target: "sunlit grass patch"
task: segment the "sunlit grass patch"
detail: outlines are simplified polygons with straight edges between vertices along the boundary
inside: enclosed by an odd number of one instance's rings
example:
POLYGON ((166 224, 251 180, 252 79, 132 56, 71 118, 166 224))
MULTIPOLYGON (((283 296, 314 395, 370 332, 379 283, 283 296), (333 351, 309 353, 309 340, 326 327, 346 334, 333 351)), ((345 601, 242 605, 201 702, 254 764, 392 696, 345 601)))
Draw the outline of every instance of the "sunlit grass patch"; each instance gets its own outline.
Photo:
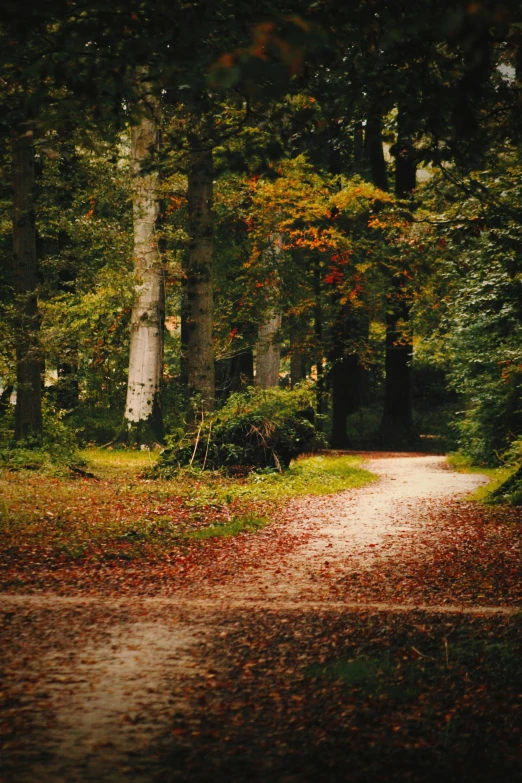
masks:
POLYGON ((244 532, 256 532, 266 526, 270 521, 268 517, 261 517, 254 514, 236 515, 229 522, 212 523, 207 527, 186 533, 184 539, 203 540, 213 538, 234 536, 244 532))
POLYGON ((81 453, 86 470, 97 478, 52 476, 26 471, 0 472, 0 532, 2 549, 10 552, 9 559, 25 556, 43 562, 62 557, 78 559, 87 557, 96 560, 155 556, 208 539, 228 537, 243 533, 254 533, 269 523, 284 500, 298 495, 331 493, 368 483, 376 478, 361 467, 362 459, 351 456, 314 456, 298 460, 284 473, 253 473, 246 477, 236 478, 199 470, 184 470, 171 480, 142 478, 157 456, 149 451, 88 449, 81 453))
POLYGON ((87 448, 79 453, 90 471, 101 478, 117 476, 130 476, 137 475, 152 466, 158 460, 158 453, 147 449, 141 450, 118 448, 101 449, 97 448, 87 448))
POLYGON ((285 497, 301 495, 320 495, 333 493, 360 486, 373 482, 378 477, 361 467, 363 462, 362 458, 354 456, 335 456, 318 455, 299 459, 291 464, 289 470, 284 473, 250 474, 247 485, 249 491, 256 495, 256 490, 269 497, 285 497))
POLYGON ((452 453, 447 456, 448 464, 456 470, 460 472, 483 475, 488 479, 488 483, 481 486, 464 498, 470 500, 485 503, 489 502, 493 493, 499 488, 514 471, 513 467, 503 467, 491 468, 474 465, 470 459, 464 455, 459 453, 452 453))

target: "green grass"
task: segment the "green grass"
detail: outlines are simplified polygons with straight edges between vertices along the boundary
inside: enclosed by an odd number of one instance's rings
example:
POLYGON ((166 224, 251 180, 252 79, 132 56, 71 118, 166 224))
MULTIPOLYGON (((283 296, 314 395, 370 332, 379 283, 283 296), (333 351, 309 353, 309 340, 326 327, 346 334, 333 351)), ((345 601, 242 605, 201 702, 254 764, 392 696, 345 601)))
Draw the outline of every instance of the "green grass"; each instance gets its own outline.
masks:
POLYGON ((462 454, 458 453, 453 453, 448 455, 447 460, 450 466, 460 472, 483 475, 488 478, 488 483, 480 487, 476 490, 465 497, 466 500, 472 500, 481 503, 488 503, 491 499, 492 494, 513 472, 513 467, 507 467, 489 468, 487 467, 474 465, 469 458, 462 454))
MULTIPOLYGON (((236 500, 257 502, 264 501, 275 501, 303 495, 325 495, 365 485, 375 481, 377 477, 362 467, 363 459, 355 456, 334 456, 318 455, 301 458, 293 462, 288 470, 282 473, 274 472, 252 473, 245 478, 234 478, 215 472, 188 469, 180 471, 175 478, 168 480, 160 479, 143 482, 142 489, 148 493, 169 495, 174 491, 183 498, 188 506, 195 508, 215 504, 228 504, 236 500)), ((101 478, 124 477, 128 479, 137 478, 157 460, 157 454, 146 451, 88 449, 80 452, 90 471, 101 478)))
POLYGON ((263 517, 252 514, 234 516, 229 522, 221 523, 213 523, 208 527, 186 533, 183 538, 186 540, 205 540, 210 538, 225 537, 230 537, 245 532, 256 532, 266 526, 271 520, 267 517, 263 517))
POLYGON ((362 698, 372 697, 389 698, 397 702, 418 702, 421 693, 446 692, 450 701, 456 694, 463 692, 462 683, 463 673, 469 685, 475 677, 478 688, 484 680, 501 687, 509 687, 520 682, 520 642, 511 638, 492 638, 484 634, 467 636, 466 630, 451 627, 448 623, 448 638, 418 639, 406 646, 402 637, 400 644, 394 644, 391 638, 388 651, 361 653, 353 658, 342 658, 308 667, 307 674, 312 677, 342 684, 349 692, 361 694, 362 698))
POLYGON ((158 453, 153 451, 118 448, 103 449, 99 448, 89 448, 81 451, 80 456, 86 463, 90 471, 102 478, 120 477, 124 476, 135 477, 152 466, 158 460, 158 453))
POLYGON ((81 451, 84 471, 95 476, 96 480, 82 474, 47 475, 35 470, 0 470, 0 535, 3 547, 11 552, 10 557, 15 558, 24 551, 27 556, 42 558, 61 556, 100 559, 146 557, 200 541, 258 531, 276 517, 278 509, 285 500, 299 495, 331 493, 367 484, 377 478, 362 467, 362 459, 351 456, 338 457, 321 455, 299 459, 285 473, 261 473, 239 478, 197 470, 184 470, 171 480, 146 478, 147 472, 158 457, 154 452, 121 449, 107 450, 91 448, 81 451))
POLYGON ((289 469, 283 473, 253 473, 240 485, 234 489, 240 496, 252 498, 252 500, 261 499, 273 500, 305 495, 320 495, 329 494, 368 484, 376 480, 376 476, 361 467, 363 459, 353 456, 327 456, 320 455, 302 458, 292 463, 289 469))

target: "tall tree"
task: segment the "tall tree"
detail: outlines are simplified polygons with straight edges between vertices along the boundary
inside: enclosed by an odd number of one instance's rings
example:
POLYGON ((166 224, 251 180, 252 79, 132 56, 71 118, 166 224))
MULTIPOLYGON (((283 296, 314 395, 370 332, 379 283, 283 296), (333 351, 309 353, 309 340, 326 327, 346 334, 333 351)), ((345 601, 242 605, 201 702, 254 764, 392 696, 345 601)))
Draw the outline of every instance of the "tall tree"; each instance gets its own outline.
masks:
POLYGON ((37 438, 41 435, 42 423, 41 391, 42 383, 42 365, 39 343, 39 327, 40 323, 37 300, 37 273, 34 198, 35 172, 34 157, 34 131, 28 123, 19 125, 12 133, 13 241, 13 273, 16 302, 16 352, 17 370, 16 374, 17 392, 15 414, 15 439, 22 439, 32 436, 37 438))
MULTIPOLYGON (((412 369, 413 348, 410 326, 410 301, 405 290, 406 277, 402 268, 393 273, 388 298, 386 318, 385 385, 383 414, 380 429, 382 439, 391 445, 407 443, 414 437, 412 369)), ((396 152, 395 157, 395 196, 401 200, 410 199, 416 186, 416 171, 417 167, 416 154, 412 139, 412 108, 400 105, 398 111, 396 152)))
MULTIPOLYGON (((281 328, 282 320, 281 306, 277 299, 277 292, 275 296, 276 300, 269 302, 267 310, 258 329, 255 366, 256 370, 255 379, 255 384, 261 388, 277 387, 279 381, 281 350, 279 332, 281 328)), ((283 246, 283 236, 279 234, 270 237, 264 252, 268 257, 267 266, 272 268, 277 289, 278 278, 283 246)), ((274 300, 274 295, 270 298, 274 300)))
POLYGON ((154 157, 158 147, 159 102, 155 95, 146 69, 140 67, 137 72, 138 109, 140 113, 137 123, 131 126, 131 163, 133 179, 133 226, 134 242, 133 257, 136 286, 131 318, 129 369, 125 419, 128 434, 132 440, 142 443, 162 440, 163 430, 160 393, 162 376, 165 304, 164 271, 157 235, 157 224, 160 213, 158 178, 154 157))
POLYGON ((267 315, 263 323, 259 326, 256 346, 255 369, 256 367, 255 384, 264 389, 278 386, 279 380, 281 349, 277 336, 281 327, 282 319, 281 312, 271 310, 267 315))
POLYGON ((189 133, 188 188, 188 219, 189 249, 184 274, 187 340, 186 360, 189 394, 198 396, 198 406, 204 411, 211 410, 214 404, 215 388, 213 334, 213 248, 214 240, 213 181, 214 175, 212 134, 207 126, 210 116, 200 122, 192 116, 193 126, 189 133))

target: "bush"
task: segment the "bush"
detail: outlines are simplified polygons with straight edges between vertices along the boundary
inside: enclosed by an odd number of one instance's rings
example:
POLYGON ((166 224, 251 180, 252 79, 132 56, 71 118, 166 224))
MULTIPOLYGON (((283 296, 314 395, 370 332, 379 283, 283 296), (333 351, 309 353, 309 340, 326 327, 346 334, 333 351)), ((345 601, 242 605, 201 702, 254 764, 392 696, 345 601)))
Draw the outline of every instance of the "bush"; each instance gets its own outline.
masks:
POLYGON ((496 489, 491 494, 491 500, 506 503, 510 503, 513 505, 522 505, 522 465, 519 465, 511 475, 496 489))
POLYGON ((233 394, 218 412, 207 416, 201 425, 169 444, 162 454, 155 471, 164 477, 188 465, 206 469, 224 468, 232 471, 270 468, 280 470, 289 466, 291 460, 303 453, 310 452, 326 445, 323 436, 315 429, 311 392, 306 388, 290 390, 275 389, 261 390, 250 388, 246 392, 233 394))
POLYGON ((83 463, 79 456, 76 435, 63 421, 64 415, 52 411, 44 403, 43 410, 43 430, 40 438, 26 438, 16 442, 11 434, 14 423, 12 417, 7 417, 0 427, 0 467, 13 470, 22 469, 34 470, 57 474, 66 473, 70 470, 79 469, 83 463))

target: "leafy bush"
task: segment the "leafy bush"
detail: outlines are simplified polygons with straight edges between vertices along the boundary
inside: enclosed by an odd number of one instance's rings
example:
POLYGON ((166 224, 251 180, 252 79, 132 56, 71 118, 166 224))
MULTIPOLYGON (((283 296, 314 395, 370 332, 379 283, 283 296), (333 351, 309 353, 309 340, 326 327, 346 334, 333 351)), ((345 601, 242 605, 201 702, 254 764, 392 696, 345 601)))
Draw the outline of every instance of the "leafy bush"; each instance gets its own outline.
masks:
POLYGON ((245 392, 233 394, 217 413, 207 416, 201 424, 169 444, 160 457, 156 472, 165 477, 182 467, 189 465, 203 469, 225 468, 229 470, 275 469, 280 470, 289 466, 291 460, 301 454, 309 452, 326 445, 322 435, 318 433, 313 423, 312 395, 307 388, 289 390, 275 389, 261 390, 250 388, 245 392))
POLYGON ((513 505, 522 505, 522 463, 491 495, 492 500, 506 503, 510 503, 513 505))
POLYGON ((8 416, 0 429, 0 466, 11 470, 26 469, 58 474, 64 472, 68 472, 68 468, 78 469, 83 463, 79 456, 76 435, 74 431, 67 426, 63 420, 63 414, 57 414, 44 405, 43 410, 43 430, 40 438, 27 438, 16 442, 12 437, 12 422, 8 416))

